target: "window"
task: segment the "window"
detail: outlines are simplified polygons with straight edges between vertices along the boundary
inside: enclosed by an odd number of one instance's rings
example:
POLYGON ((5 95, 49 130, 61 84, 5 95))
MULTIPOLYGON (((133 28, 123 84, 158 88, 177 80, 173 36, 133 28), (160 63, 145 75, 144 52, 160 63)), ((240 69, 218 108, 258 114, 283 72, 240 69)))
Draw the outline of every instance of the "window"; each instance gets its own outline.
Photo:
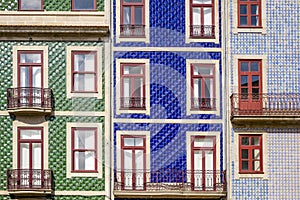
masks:
POLYGON ((205 38, 214 38, 215 36, 215 31, 214 10, 214 0, 191 0, 190 5, 190 24, 191 22, 190 29, 190 36, 192 37, 205 38))
POLYGON ((242 173, 263 173, 263 162, 262 141, 262 135, 240 135, 239 138, 239 172, 242 173))
POLYGON ((81 11, 88 10, 96 10, 96 0, 72 0, 72 10, 83 10, 81 11))
POLYGON ((43 10, 43 0, 19 0, 18 3, 18 8, 19 10, 30 11, 43 10))
POLYGON ((144 0, 120 0, 121 2, 121 15, 120 32, 120 36, 123 37, 145 37, 145 4, 144 0))
POLYGON ((93 172, 97 171, 97 132, 96 128, 72 128, 72 171, 77 172, 83 171, 87 172, 88 171, 93 172))
POLYGON ((261 17, 261 0, 238 0, 238 25, 240 28, 245 27, 252 27, 250 28, 260 27, 262 26, 261 17))
POLYGON ((200 110, 211 110, 216 109, 215 87, 215 72, 214 65, 204 64, 192 64, 191 67, 191 109, 200 110))
POLYGON ((121 105, 121 109, 145 109, 145 64, 141 63, 142 64, 123 64, 125 63, 121 64, 121 101, 120 99, 121 105))

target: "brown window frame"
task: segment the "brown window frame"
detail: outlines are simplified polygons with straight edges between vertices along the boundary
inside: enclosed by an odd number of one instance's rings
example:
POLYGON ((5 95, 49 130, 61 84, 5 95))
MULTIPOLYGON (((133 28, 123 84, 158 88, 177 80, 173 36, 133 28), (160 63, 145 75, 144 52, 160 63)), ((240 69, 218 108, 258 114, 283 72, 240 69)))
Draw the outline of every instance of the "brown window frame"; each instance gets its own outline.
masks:
POLYGON ((238 28, 262 28, 262 13, 261 9, 262 5, 262 0, 238 0, 238 9, 237 7, 238 13, 238 28), (251 17, 253 16, 258 16, 258 25, 252 26, 251 23, 251 17), (257 5, 258 7, 258 14, 251 14, 251 6, 253 5, 257 5), (240 6, 242 5, 247 6, 247 14, 241 14, 240 11, 241 13, 240 6), (245 16, 247 17, 247 25, 241 25, 241 17, 242 17, 245 16))

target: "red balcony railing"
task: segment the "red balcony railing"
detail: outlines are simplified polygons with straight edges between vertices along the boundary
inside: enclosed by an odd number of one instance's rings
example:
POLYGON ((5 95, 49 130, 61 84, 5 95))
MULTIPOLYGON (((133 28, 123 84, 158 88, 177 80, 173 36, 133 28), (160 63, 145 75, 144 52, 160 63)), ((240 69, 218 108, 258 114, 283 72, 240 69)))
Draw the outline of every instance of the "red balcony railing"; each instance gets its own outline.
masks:
POLYGON ((51 170, 31 169, 11 169, 7 170, 7 189, 10 190, 53 190, 53 175, 51 170))
POLYGON ((190 28, 190 35, 191 37, 208 38, 215 38, 215 26, 213 25, 191 25, 190 28))
POLYGON ((222 192, 226 191, 226 176, 225 171, 210 170, 202 171, 199 170, 195 171, 183 171, 173 170, 168 169, 163 171, 155 171, 155 172, 144 170, 133 170, 115 171, 115 176, 114 191, 124 191, 122 190, 130 191, 153 192, 180 192, 191 191, 189 192, 198 191, 215 191, 222 192))
POLYGON ((264 116, 287 116, 300 115, 300 95, 292 93, 286 94, 281 93, 279 94, 232 94, 230 98, 231 98, 231 117, 238 116, 245 116, 249 115, 264 116))
POLYGON ((120 36, 123 37, 145 37, 145 25, 133 25, 129 24, 127 25, 120 25, 120 36))
POLYGON ((215 110, 216 108, 216 99, 214 98, 191 98, 191 108, 194 110, 215 110))
POLYGON ((121 102, 121 108, 124 109, 145 109, 145 98, 139 97, 122 97, 120 98, 121 102))
POLYGON ((7 91, 7 109, 37 108, 44 109, 52 109, 53 107, 53 97, 52 90, 48 88, 25 87, 24 87, 20 87, 16 88, 8 88, 7 91))

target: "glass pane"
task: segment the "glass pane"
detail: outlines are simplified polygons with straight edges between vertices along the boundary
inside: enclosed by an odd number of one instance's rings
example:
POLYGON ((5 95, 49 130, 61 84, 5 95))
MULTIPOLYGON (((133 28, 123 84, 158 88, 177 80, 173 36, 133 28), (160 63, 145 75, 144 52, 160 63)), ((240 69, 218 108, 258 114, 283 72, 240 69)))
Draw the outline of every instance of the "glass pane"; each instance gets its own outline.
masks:
POLYGON ((241 62, 240 69, 242 72, 248 71, 248 62, 241 62))
POLYGON ((134 97, 143 97, 143 91, 142 93, 143 87, 143 79, 141 78, 135 78, 134 81, 134 97))
POLYGON ((135 146, 143 146, 144 145, 143 142, 143 138, 135 138, 135 146))
POLYGON ((83 152, 75 152, 75 170, 95 170, 95 153, 92 151, 87 151, 83 152))
POLYGON ((124 150, 124 170, 132 170, 132 150, 124 150))
POLYGON ((247 24, 247 20, 248 22, 247 16, 240 16, 240 25, 242 26, 246 26, 247 24))
POLYGON ((258 146, 260 145, 259 137, 252 137, 251 140, 251 145, 258 146))
POLYGON ((240 5, 240 14, 247 14, 247 5, 240 5))
POLYGON ((134 146, 134 138, 124 138, 124 146, 134 146))
POLYGON ((133 66, 135 67, 129 66, 124 66, 123 71, 124 69, 123 73, 126 74, 143 74, 143 67, 141 66, 133 66))
POLYGON ((252 86, 259 86, 260 85, 259 82, 259 76, 252 76, 252 86))
POLYGON ((41 8, 41 0, 23 0, 19 1, 21 2, 21 10, 40 10, 41 8))
POLYGON ((20 160, 20 168, 23 169, 29 169, 29 144, 27 143, 21 143, 20 146, 20 155, 21 153, 20 157, 21 155, 20 160))
POLYGON ((246 94, 246 95, 242 97, 246 98, 249 96, 247 96, 248 92, 248 89, 246 88, 242 88, 241 91, 242 94, 246 94))
POLYGON ((248 150, 246 149, 242 149, 242 159, 248 159, 249 154, 248 156, 248 150))
POLYGON ((258 14, 258 5, 251 5, 251 14, 258 14))
POLYGON ((201 25, 201 9, 199 8, 193 8, 193 24, 191 25, 196 25, 197 26, 201 25))
POLYGON ((42 159, 42 154, 41 143, 33 143, 32 146, 32 168, 35 169, 42 169, 42 162, 41 157, 42 159))
POLYGON ((41 130, 20 130, 20 139, 41 139, 41 130))
POLYGON ((214 147, 214 142, 212 138, 195 138, 194 141, 194 147, 214 147))
POLYGON ((259 25, 258 22, 258 16, 251 16, 251 26, 258 26, 259 25))
POLYGON ((213 88, 212 79, 205 79, 205 98, 211 98, 213 97, 212 93, 213 95, 213 88))
POLYGON ((245 86, 243 87, 248 86, 248 76, 247 75, 243 75, 242 77, 241 75, 241 86, 245 86))
POLYGON ((134 24, 136 25, 140 25, 144 24, 142 22, 143 15, 142 11, 142 7, 135 7, 134 10, 135 14, 134 12, 134 24))
POLYGON ((256 171, 260 171, 260 161, 253 161, 253 167, 252 165, 253 169, 251 170, 256 171))
POLYGON ((21 63, 41 63, 41 54, 21 54, 20 57, 21 57, 20 60, 21 63))
POLYGON ((244 145, 249 145, 249 137, 242 137, 242 139, 241 144, 244 145))
POLYGON ((249 170, 248 161, 242 161, 242 170, 249 170))
POLYGON ((96 80, 95 74, 85 74, 85 76, 84 91, 95 91, 95 78, 96 80))
POLYGON ((74 145, 75 149, 95 149, 95 132, 92 130, 75 130, 74 133, 74 145))
POLYGON ((124 0, 125 3, 141 3, 143 1, 141 0, 124 0))
POLYGON ((74 0, 74 4, 73 8, 77 10, 91 10, 95 9, 96 5, 95 7, 95 1, 93 0, 74 0))
POLYGON ((194 170, 202 170, 202 152, 200 151, 194 151, 194 170))
POLYGON ((213 151, 205 151, 205 170, 213 170, 213 151))
POLYGON ((202 92, 201 87, 202 89, 202 85, 200 79, 194 79, 194 83, 193 87, 194 91, 194 98, 199 98, 201 96, 202 92))
POLYGON ((74 71, 87 72, 85 71, 94 72, 95 70, 95 55, 93 54, 76 54, 78 55, 74 55, 74 71))
POLYGON ((85 61, 84 59, 85 63, 85 69, 83 70, 91 72, 95 72, 95 54, 86 54, 85 57, 85 61))
POLYGON ((260 159, 260 150, 258 149, 253 149, 252 152, 252 158, 255 159, 260 159))
POLYGON ((251 71, 260 71, 257 69, 259 69, 258 65, 259 67, 259 63, 257 62, 251 62, 250 67, 251 65, 251 71))
POLYGON ((135 160, 136 158, 135 162, 135 166, 137 170, 141 170, 144 169, 144 165, 143 167, 144 161, 144 151, 142 150, 136 150, 135 153, 135 160))
POLYGON ((123 24, 127 25, 125 24, 131 24, 131 7, 123 7, 123 24))
POLYGON ((213 2, 210 0, 193 0, 193 4, 210 4, 213 2))
POLYGON ((212 8, 204 8, 204 25, 212 25, 212 8))
POLYGON ((127 78, 124 78, 123 81, 124 81, 123 90, 123 97, 131 97, 131 79, 127 78))
MULTIPOLYGON (((252 94, 259 94, 259 88, 252 88, 252 94)), ((258 95, 256 95, 257 97, 258 99, 258 95)))
POLYGON ((39 67, 33 67, 32 70, 33 75, 32 76, 32 87, 37 87, 41 88, 42 84, 41 83, 42 79, 41 81, 41 68, 39 67))
POLYGON ((20 86, 23 87, 30 87, 30 80, 29 67, 21 67, 20 70, 20 86))
POLYGON ((194 66, 194 70, 192 71, 194 71, 194 75, 213 75, 213 71, 212 68, 208 67, 194 66))

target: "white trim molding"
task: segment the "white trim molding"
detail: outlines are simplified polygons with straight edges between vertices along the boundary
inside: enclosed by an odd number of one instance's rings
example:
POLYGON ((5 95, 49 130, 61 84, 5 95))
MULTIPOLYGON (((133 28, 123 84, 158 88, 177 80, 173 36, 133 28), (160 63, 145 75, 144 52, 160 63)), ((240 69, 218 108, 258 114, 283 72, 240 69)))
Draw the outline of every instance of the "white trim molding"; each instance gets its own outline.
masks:
POLYGON ((67 123, 66 132, 67 135, 66 140, 67 156, 66 161, 67 175, 66 173, 67 178, 76 177, 93 177, 102 178, 102 137, 102 123, 67 123), (72 158, 71 152, 72 134, 72 128, 74 127, 78 127, 83 128, 81 127, 92 128, 96 128, 97 130, 97 172, 95 173, 90 173, 80 172, 73 173, 71 168, 72 158))
POLYGON ((94 97, 100 99, 102 99, 102 66, 103 60, 102 53, 103 47, 99 46, 67 46, 66 49, 66 86, 67 98, 69 99, 73 97, 94 97), (77 93, 72 93, 72 68, 71 63, 72 63, 71 59, 71 55, 72 51, 96 51, 97 53, 97 78, 96 76, 97 82, 97 91, 95 92, 87 92, 83 93, 75 92, 77 93))
POLYGON ((218 116, 220 116, 220 90, 221 84, 219 67, 219 60, 193 60, 187 59, 186 62, 186 111, 187 115, 198 114, 215 114, 218 116), (216 110, 209 111, 199 110, 191 110, 191 100, 190 102, 191 96, 191 65, 193 64, 212 64, 214 65, 215 73, 215 86, 214 91, 215 89, 216 106, 216 110))
POLYGON ((150 63, 149 59, 117 59, 116 62, 116 109, 116 114, 127 113, 139 113, 143 114, 150 115, 150 63), (121 109, 121 104, 120 100, 121 96, 120 97, 121 85, 121 64, 123 64, 124 63, 128 63, 132 64, 137 63, 141 63, 145 64, 145 98, 146 109, 144 110, 134 110, 130 109, 127 110, 121 109))

